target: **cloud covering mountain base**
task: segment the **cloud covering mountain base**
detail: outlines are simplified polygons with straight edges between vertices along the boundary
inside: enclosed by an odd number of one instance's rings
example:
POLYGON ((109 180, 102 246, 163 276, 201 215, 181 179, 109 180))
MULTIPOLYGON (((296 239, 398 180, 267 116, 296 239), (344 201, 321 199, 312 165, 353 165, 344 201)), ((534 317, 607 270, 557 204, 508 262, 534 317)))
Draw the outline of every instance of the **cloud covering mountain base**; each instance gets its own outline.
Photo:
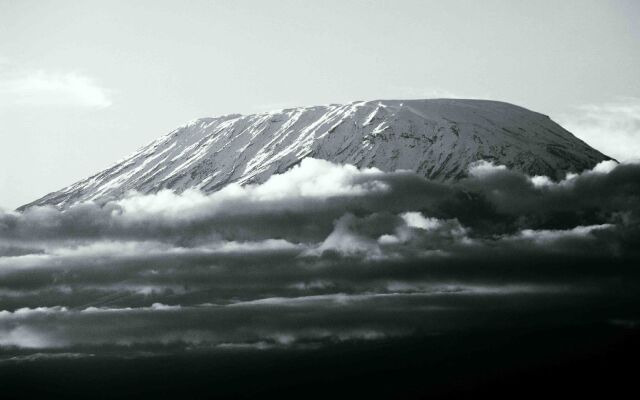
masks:
POLYGON ((124 198, 101 205, 83 202, 63 211, 48 206, 0 214, 0 354, 6 363, 38 357, 81 357, 104 354, 131 356, 171 352, 250 349, 316 349, 328 345, 465 332, 482 327, 578 326, 595 323, 636 325, 640 320, 638 261, 640 257, 640 165, 605 161, 592 169, 557 182, 544 177, 531 177, 485 162, 473 165, 467 178, 455 183, 437 183, 404 171, 389 173, 307 158, 298 166, 259 185, 231 185, 209 195, 191 189, 179 195, 166 190, 152 195, 129 194, 124 198))

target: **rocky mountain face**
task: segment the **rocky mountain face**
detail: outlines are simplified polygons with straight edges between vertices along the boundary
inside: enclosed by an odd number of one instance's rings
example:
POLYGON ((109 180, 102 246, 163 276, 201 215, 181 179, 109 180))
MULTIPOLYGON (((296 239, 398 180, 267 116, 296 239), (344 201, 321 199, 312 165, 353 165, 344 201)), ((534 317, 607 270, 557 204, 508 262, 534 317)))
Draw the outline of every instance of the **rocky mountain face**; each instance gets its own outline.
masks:
POLYGON ((167 188, 180 192, 188 188, 196 188, 208 192, 214 191, 232 182, 259 183, 294 166, 307 156, 364 167, 375 167, 384 171, 411 170, 432 180, 451 181, 464 177, 470 164, 479 160, 488 160, 528 174, 561 178, 568 172, 579 172, 609 158, 586 144, 546 116, 508 103, 482 100, 433 99, 429 100, 386 100, 353 102, 349 104, 294 108, 250 115, 230 115, 195 120, 163 136, 101 172, 24 206, 48 204, 63 208, 81 200, 103 202, 120 196, 132 189, 146 194, 167 188))

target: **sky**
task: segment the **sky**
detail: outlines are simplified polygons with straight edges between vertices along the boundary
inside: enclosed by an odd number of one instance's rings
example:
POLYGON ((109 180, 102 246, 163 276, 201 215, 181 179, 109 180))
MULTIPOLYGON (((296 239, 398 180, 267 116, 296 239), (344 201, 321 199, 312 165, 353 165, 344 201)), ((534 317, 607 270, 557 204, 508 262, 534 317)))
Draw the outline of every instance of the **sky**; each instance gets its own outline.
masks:
POLYGON ((386 98, 473 97, 511 102, 548 115, 598 149, 620 160, 635 159, 640 152, 640 23, 640 3, 636 1, 351 1, 136 1, 0 1, 0 207, 9 210, 101 170, 155 138, 195 118, 233 113, 250 113, 278 108, 386 98))

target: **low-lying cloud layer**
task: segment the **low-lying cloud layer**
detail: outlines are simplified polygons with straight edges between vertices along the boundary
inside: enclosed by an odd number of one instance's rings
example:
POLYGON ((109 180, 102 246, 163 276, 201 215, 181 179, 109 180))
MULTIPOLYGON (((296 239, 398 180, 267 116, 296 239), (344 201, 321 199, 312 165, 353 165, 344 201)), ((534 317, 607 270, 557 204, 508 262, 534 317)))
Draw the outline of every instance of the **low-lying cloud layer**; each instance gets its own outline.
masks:
POLYGON ((181 194, 164 191, 151 195, 129 194, 126 198, 101 205, 86 202, 62 211, 47 206, 0 214, 0 354, 6 359, 23 359, 30 354, 88 354, 121 352, 320 346, 324 343, 438 333, 481 326, 522 326, 634 320, 638 317, 640 219, 640 165, 608 162, 558 182, 542 177, 530 177, 485 162, 472 167, 468 178, 454 184, 435 183, 408 172, 389 173, 306 158, 301 165, 258 186, 231 185, 211 195, 192 190, 181 194))

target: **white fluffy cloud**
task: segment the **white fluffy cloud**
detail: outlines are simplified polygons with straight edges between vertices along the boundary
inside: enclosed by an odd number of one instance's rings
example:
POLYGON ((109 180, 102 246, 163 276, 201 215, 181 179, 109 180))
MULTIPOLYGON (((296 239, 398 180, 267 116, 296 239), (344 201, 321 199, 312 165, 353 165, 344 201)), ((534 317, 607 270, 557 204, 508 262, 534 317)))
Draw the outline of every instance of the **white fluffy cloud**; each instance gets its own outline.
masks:
POLYGON ((546 176, 534 176, 529 178, 530 182, 537 188, 548 187, 546 188, 560 187, 570 185, 576 182, 576 178, 587 176, 608 174, 616 168, 619 164, 618 162, 611 160, 606 160, 600 162, 590 170, 583 171, 581 174, 572 173, 568 173, 564 179, 558 182, 555 182, 546 176))
POLYGON ((52 106, 71 107, 104 108, 108 107, 112 104, 111 91, 101 86, 92 78, 77 72, 60 73, 41 70, 36 71, 16 72, 0 74, 0 105, 35 106, 52 106))
POLYGON ((640 160, 640 98, 628 97, 611 102, 600 104, 589 104, 576 107, 575 112, 560 116, 559 121, 562 125, 577 136, 604 153, 621 161, 640 160))
POLYGON ((326 199, 342 196, 357 196, 388 191, 388 185, 374 178, 383 172, 374 168, 360 170, 352 165, 338 165, 324 160, 305 158, 301 163, 282 175, 274 175, 261 185, 247 185, 231 184, 218 191, 208 195, 196 190, 188 190, 180 194, 167 190, 160 191, 156 194, 141 196, 132 191, 128 197, 113 203, 119 206, 128 217, 145 218, 151 215, 161 215, 165 217, 181 219, 199 218, 205 215, 212 215, 220 210, 233 205, 251 203, 255 205, 261 203, 272 203, 282 201, 313 199, 326 199))
POLYGON ((477 178, 483 178, 498 172, 505 171, 507 170, 506 166, 502 165, 496 165, 492 162, 481 160, 471 164, 469 168, 469 172, 470 176, 477 178))

